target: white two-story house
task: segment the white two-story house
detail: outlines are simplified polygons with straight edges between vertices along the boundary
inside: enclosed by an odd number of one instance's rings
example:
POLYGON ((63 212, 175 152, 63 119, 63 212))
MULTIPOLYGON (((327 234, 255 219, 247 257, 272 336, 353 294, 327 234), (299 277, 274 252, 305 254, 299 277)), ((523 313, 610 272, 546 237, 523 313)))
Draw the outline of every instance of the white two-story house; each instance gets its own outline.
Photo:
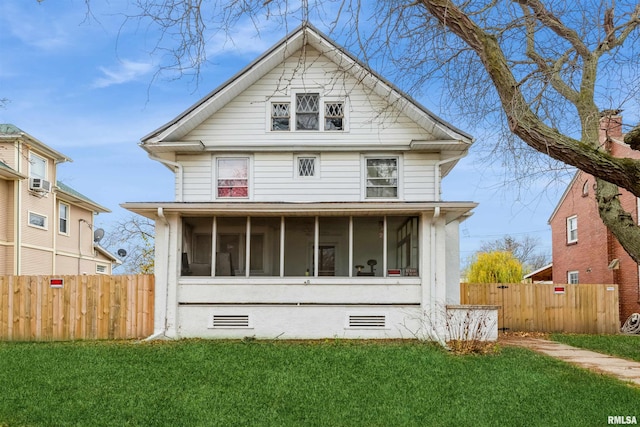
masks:
POLYGON ((346 338, 413 337, 424 321, 423 313, 434 313, 446 304, 459 304, 459 223, 469 216, 476 203, 441 200, 441 180, 468 151, 473 138, 439 118, 364 65, 309 24, 303 25, 185 112, 143 138, 140 146, 175 174, 175 200, 155 203, 124 203, 125 208, 156 221, 156 274, 155 334, 169 337, 346 338))

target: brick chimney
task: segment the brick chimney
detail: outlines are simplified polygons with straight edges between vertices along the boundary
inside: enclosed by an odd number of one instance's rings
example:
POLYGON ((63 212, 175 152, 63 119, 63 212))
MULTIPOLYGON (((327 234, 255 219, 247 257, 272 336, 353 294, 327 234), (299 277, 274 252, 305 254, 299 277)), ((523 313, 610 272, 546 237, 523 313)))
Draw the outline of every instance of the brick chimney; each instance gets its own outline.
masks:
POLYGON ((610 139, 616 139, 620 140, 623 138, 622 127, 622 121, 621 110, 606 110, 601 113, 600 126, 599 139, 601 143, 605 143, 610 139))

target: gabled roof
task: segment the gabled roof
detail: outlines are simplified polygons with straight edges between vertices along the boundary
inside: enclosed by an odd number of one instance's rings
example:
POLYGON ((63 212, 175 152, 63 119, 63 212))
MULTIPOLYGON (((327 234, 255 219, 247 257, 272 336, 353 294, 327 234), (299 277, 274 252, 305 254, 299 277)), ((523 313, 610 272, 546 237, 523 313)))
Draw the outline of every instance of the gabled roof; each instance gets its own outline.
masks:
POLYGON ((28 144, 34 147, 35 149, 52 158, 57 162, 72 162, 72 159, 48 146, 34 137, 12 124, 0 124, 0 140, 10 140, 21 139, 28 144))
POLYGON ((122 265, 122 261, 106 249, 96 243, 94 243, 94 249, 98 252, 100 253, 108 259, 112 261, 112 263, 117 263, 115 264, 122 265))
POLYGON ((74 204, 82 207, 91 211, 101 213, 108 213, 112 211, 98 204, 84 195, 75 190, 63 183, 59 181, 56 182, 57 192, 58 198, 62 200, 67 201, 74 204))
POLYGON ((342 69, 352 74, 364 85, 396 107, 419 125, 433 133, 441 146, 438 150, 444 149, 465 152, 473 141, 472 136, 456 128, 431 112, 412 98, 375 72, 310 24, 304 23, 281 40, 245 68, 174 119, 141 139, 141 147, 150 152, 155 151, 154 146, 170 143, 171 150, 198 151, 205 149, 200 141, 182 141, 183 137, 253 84, 305 45, 309 45, 330 59, 342 69))
POLYGON ((547 222, 549 224, 550 224, 569 193, 571 189, 574 185, 579 176, 582 172, 581 170, 577 170, 569 183, 566 188, 558 202, 547 222))
POLYGON ((544 280, 551 280, 552 275, 553 263, 550 263, 528 274, 523 277, 525 279, 530 279, 530 278, 535 280, 534 276, 538 276, 544 280))

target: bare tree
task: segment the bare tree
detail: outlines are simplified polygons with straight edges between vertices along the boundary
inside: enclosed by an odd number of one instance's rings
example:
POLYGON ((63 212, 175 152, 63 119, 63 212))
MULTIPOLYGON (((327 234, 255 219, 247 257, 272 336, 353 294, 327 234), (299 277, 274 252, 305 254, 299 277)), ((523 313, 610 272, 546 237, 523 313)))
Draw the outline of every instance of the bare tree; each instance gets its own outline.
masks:
MULTIPOLYGON (((126 21, 156 31, 157 37, 154 52, 163 54, 164 61, 158 70, 170 70, 182 75, 189 70, 197 76, 207 60, 207 44, 217 33, 230 34, 230 29, 240 22, 252 22, 258 35, 265 18, 276 22, 288 29, 288 23, 307 19, 323 22, 332 35, 372 67, 388 75, 409 93, 427 93, 436 85, 444 85, 443 103, 460 112, 468 123, 494 127, 500 122, 506 132, 500 133, 489 155, 510 166, 514 176, 527 177, 547 159, 581 169, 597 178, 596 197, 601 218, 635 261, 640 262, 640 229, 619 202, 619 186, 640 197, 640 161, 612 156, 599 142, 600 118, 640 101, 640 4, 635 0, 483 0, 394 0, 375 2, 356 0, 232 0, 223 2, 196 0, 134 0, 138 13, 127 16, 126 21), (544 156, 531 156, 534 151, 544 156)), ((634 149, 640 148, 640 129, 633 126, 624 141, 634 149)))
POLYGON ((124 273, 139 274, 154 274, 154 250, 155 226, 152 220, 136 215, 131 215, 110 226, 105 238, 102 243, 108 250, 115 251, 122 247, 127 251, 127 255, 124 257, 122 266, 117 267, 124 273))
POLYGON ((478 251, 479 253, 502 252, 510 252, 523 266, 525 270, 531 271, 536 270, 546 265, 550 262, 548 255, 543 253, 538 250, 540 239, 526 235, 521 238, 517 238, 506 234, 504 237, 491 241, 482 242, 478 251))

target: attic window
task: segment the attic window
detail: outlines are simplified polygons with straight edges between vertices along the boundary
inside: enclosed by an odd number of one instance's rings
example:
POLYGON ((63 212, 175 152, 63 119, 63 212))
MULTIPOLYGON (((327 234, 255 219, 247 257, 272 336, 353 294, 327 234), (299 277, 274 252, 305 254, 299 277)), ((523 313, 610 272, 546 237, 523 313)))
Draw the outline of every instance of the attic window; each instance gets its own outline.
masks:
POLYGON ((283 103, 272 103, 271 112, 271 129, 275 131, 286 131, 290 130, 290 103, 287 102, 283 103))
POLYGON ((325 103, 325 130, 343 130, 344 108, 344 104, 341 102, 332 102, 330 103, 325 103))
POLYGON ((318 93, 305 93, 296 95, 296 130, 319 130, 319 106, 320 102, 318 93))

